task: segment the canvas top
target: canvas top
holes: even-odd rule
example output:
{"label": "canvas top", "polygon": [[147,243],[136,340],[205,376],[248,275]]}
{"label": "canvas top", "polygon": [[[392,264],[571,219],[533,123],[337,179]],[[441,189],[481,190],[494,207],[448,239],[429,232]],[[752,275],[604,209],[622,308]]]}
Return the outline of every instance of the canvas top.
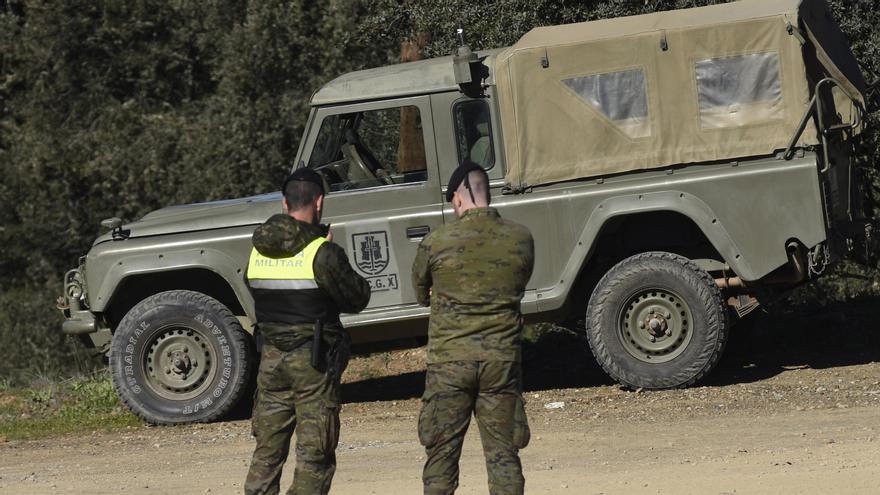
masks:
{"label": "canvas top", "polygon": [[[865,84],[848,44],[821,0],[745,0],[721,5],[534,29],[496,57],[495,82],[499,91],[508,183],[519,187],[682,164],[768,155],[786,147],[807,109],[817,82],[833,75],[861,106]],[[852,101],[838,88],[831,91],[835,107],[828,115],[841,114],[845,122],[855,110]],[[811,145],[819,142],[814,124],[801,135],[798,145]]]}

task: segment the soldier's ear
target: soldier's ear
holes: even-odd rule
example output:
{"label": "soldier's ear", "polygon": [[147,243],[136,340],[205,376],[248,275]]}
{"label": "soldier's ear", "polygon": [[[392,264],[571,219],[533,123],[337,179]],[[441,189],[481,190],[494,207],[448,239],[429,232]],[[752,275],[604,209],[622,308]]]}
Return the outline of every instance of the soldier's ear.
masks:
{"label": "soldier's ear", "polygon": [[282,210],[284,214],[288,214],[289,212],[289,207],[287,202],[286,197],[282,196]]}
{"label": "soldier's ear", "polygon": [[323,204],[325,196],[324,195],[320,195],[316,200],[316,208],[319,213],[323,210]]}

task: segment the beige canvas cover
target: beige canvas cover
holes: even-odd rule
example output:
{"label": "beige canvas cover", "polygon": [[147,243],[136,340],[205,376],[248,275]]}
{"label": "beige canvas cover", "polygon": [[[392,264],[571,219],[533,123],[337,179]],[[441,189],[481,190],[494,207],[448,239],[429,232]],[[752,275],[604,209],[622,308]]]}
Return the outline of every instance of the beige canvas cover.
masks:
{"label": "beige canvas cover", "polygon": [[[712,161],[771,154],[787,146],[808,106],[816,82],[829,74],[839,79],[863,102],[864,82],[841,33],[826,14],[823,0],[746,0],[720,5],[607,20],[533,29],[497,57],[495,74],[504,131],[508,183],[513,186],[531,186],[565,180],[688,163]],[[815,126],[810,124],[800,138],[799,146],[818,143]],[[802,44],[808,37],[824,48],[807,52],[811,43]],[[788,26],[799,28],[803,36],[791,35]],[[808,28],[801,19],[811,19]]]}

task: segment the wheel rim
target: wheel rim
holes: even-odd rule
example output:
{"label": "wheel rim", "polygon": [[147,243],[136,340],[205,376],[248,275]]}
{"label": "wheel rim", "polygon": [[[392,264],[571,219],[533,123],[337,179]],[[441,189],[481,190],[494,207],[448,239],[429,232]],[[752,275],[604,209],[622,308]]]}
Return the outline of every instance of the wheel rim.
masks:
{"label": "wheel rim", "polygon": [[676,293],[668,289],[652,288],[640,290],[626,299],[618,321],[620,339],[627,352],[635,358],[647,363],[662,363],[672,360],[684,352],[692,338],[692,313],[686,302]]}
{"label": "wheel rim", "polygon": [[208,388],[215,374],[216,352],[202,331],[183,325],[175,324],[161,328],[154,336],[149,344],[143,361],[144,373],[153,392],[164,398],[174,400],[185,400],[197,396]]}

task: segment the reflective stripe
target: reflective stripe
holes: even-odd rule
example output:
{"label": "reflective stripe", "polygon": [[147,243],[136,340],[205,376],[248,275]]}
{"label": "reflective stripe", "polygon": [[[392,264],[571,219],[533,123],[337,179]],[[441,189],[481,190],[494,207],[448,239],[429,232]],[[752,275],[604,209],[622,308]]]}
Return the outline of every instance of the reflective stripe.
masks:
{"label": "reflective stripe", "polygon": [[262,255],[254,248],[251,253],[248,266],[247,276],[250,281],[261,280],[314,280],[313,263],[318,250],[328,239],[319,237],[307,245],[302,251],[291,257],[281,258],[270,258]]}
{"label": "reflective stripe", "polygon": [[315,280],[276,280],[252,279],[250,282],[250,286],[255,289],[288,290],[296,290],[315,289],[320,288]]}

